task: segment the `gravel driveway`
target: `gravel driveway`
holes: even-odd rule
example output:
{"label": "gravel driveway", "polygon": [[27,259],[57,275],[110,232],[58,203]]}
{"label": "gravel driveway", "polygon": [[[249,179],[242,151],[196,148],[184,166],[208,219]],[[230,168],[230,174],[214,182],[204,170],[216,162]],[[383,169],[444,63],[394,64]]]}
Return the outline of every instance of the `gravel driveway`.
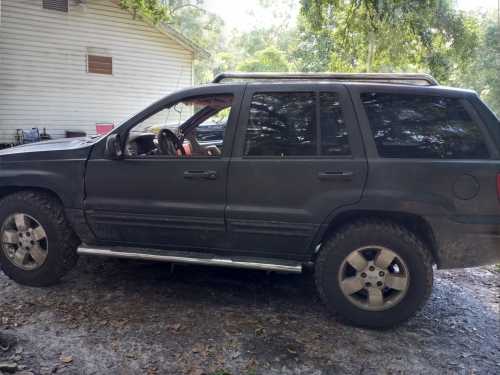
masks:
{"label": "gravel driveway", "polygon": [[159,264],[81,257],[77,268],[58,286],[41,289],[18,286],[0,273],[0,367],[25,374],[192,374],[399,374],[500,374],[500,274],[492,267],[453,271],[438,271],[431,300],[417,317],[400,327],[385,331],[373,331],[347,326],[328,314],[318,300],[310,276],[273,274],[257,271]]}

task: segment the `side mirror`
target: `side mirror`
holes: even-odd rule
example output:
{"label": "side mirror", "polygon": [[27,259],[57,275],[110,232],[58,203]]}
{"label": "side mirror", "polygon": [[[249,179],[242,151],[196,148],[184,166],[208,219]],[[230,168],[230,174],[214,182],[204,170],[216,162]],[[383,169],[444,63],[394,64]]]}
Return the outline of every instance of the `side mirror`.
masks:
{"label": "side mirror", "polygon": [[118,160],[122,158],[123,157],[123,153],[121,141],[121,138],[119,134],[113,134],[109,136],[108,137],[106,143],[106,153],[111,159]]}

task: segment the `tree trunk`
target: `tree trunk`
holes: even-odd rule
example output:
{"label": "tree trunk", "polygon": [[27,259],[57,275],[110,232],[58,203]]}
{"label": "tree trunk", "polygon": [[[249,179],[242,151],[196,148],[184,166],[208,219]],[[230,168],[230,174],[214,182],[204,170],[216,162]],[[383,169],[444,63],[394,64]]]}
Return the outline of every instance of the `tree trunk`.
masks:
{"label": "tree trunk", "polygon": [[374,32],[373,31],[369,31],[368,36],[368,50],[367,55],[366,72],[370,72],[372,71],[373,61],[375,56],[376,46],[376,37]]}

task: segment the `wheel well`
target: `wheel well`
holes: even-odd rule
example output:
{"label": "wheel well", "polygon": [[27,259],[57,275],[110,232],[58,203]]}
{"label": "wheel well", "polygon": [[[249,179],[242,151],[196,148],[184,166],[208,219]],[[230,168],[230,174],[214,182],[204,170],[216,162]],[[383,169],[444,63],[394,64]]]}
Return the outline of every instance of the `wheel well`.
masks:
{"label": "wheel well", "polygon": [[342,213],[336,216],[323,234],[320,243],[344,226],[358,220],[370,218],[375,219],[390,221],[402,226],[416,235],[430,250],[435,263],[439,263],[439,260],[436,240],[431,226],[423,217],[413,214],[401,212],[362,210],[355,210]]}
{"label": "wheel well", "polygon": [[12,194],[23,191],[32,191],[46,194],[50,195],[55,198],[62,204],[62,201],[58,195],[53,191],[49,189],[37,187],[21,186],[8,186],[4,187],[0,187],[0,199]]}

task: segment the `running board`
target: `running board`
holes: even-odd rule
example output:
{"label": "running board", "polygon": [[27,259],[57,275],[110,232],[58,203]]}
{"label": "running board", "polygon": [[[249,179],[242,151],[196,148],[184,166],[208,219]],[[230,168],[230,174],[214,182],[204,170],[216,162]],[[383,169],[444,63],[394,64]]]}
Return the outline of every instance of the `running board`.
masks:
{"label": "running board", "polygon": [[214,255],[194,252],[185,253],[173,251],[117,247],[108,248],[92,247],[84,245],[77,248],[77,254],[132,259],[146,260],[155,261],[217,266],[275,271],[295,273],[302,273],[302,264],[298,262],[272,259],[246,258],[240,257],[231,259],[218,257]]}

